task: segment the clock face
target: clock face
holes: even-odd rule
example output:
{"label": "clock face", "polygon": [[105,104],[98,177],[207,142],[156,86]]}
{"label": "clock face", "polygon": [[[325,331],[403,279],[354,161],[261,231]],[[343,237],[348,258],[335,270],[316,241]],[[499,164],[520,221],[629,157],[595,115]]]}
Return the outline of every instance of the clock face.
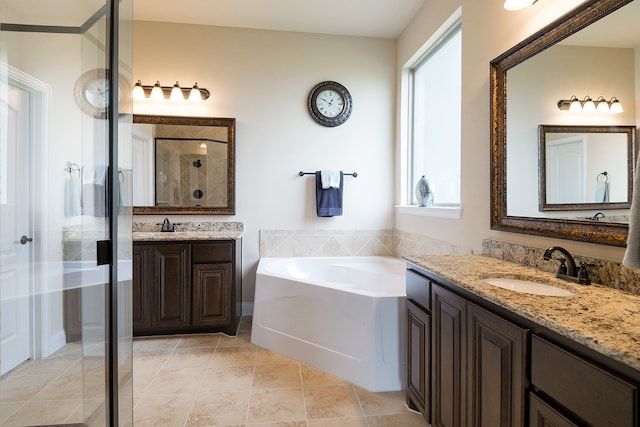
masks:
{"label": "clock face", "polygon": [[313,119],[321,125],[328,127],[334,127],[342,124],[349,118],[352,108],[352,100],[349,91],[342,85],[336,82],[330,81],[326,81],[318,84],[310,91],[307,104],[310,113]]}
{"label": "clock face", "polygon": [[[109,71],[105,69],[93,69],[82,74],[75,83],[74,92],[76,102],[83,112],[95,118],[102,119],[107,119],[107,110],[109,106]],[[121,75],[119,75],[118,82],[119,87],[118,92],[118,103],[120,112],[126,111],[129,105],[130,98],[125,95],[130,92],[130,86],[126,79]]]}
{"label": "clock face", "polygon": [[344,110],[344,98],[339,93],[332,89],[328,89],[320,92],[316,99],[316,105],[320,114],[328,118],[333,118],[335,117]]}

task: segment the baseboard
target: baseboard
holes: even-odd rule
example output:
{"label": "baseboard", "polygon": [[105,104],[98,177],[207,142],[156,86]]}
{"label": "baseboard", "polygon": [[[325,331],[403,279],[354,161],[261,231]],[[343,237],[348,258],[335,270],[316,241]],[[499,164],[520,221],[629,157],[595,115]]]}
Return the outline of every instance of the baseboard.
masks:
{"label": "baseboard", "polygon": [[66,345],[66,335],[64,329],[60,329],[49,337],[47,349],[47,354],[43,357],[47,357],[53,354],[59,350]]}

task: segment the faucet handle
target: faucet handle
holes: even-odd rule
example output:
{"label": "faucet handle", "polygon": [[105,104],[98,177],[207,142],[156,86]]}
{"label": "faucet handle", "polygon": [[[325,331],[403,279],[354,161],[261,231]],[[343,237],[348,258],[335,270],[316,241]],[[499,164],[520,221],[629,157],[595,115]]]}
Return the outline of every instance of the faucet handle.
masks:
{"label": "faucet handle", "polygon": [[557,257],[559,258],[556,258],[560,263],[558,267],[557,274],[561,274],[566,275],[568,270],[566,264],[566,258],[562,257]]}
{"label": "faucet handle", "polygon": [[579,283],[585,285],[590,285],[591,283],[587,268],[589,266],[593,267],[596,265],[592,264],[587,264],[583,261],[582,261],[577,271],[577,278]]}

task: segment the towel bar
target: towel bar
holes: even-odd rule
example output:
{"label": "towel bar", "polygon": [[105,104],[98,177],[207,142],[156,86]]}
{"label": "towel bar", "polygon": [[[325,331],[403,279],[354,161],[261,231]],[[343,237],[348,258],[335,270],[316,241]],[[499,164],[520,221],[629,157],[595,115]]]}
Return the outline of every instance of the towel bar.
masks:
{"label": "towel bar", "polygon": [[[317,173],[315,172],[305,172],[301,171],[297,174],[300,176],[309,175],[314,175]],[[359,175],[355,172],[351,173],[343,173],[343,175],[349,175],[355,177],[356,177]]]}

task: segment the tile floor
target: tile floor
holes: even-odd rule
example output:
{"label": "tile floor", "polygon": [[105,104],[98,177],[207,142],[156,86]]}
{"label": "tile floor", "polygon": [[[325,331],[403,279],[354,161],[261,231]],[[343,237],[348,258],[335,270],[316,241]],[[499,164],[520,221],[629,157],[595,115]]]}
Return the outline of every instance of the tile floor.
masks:
{"label": "tile floor", "polygon": [[[415,427],[429,426],[421,415],[406,408],[404,392],[372,393],[306,365],[254,345],[250,341],[251,318],[243,318],[237,336],[232,337],[221,334],[183,335],[134,338],[133,385],[134,427],[252,426],[273,427]],[[82,370],[80,347],[72,344],[46,361],[28,362],[0,380],[0,427],[69,423],[81,420]]]}
{"label": "tile floor", "polygon": [[183,426],[341,427],[374,427],[424,427],[429,426],[422,416],[406,408],[404,392],[372,393],[306,365],[254,345],[250,341],[250,318],[243,318],[236,338],[217,334],[165,337],[136,338],[134,344],[134,427]]}

